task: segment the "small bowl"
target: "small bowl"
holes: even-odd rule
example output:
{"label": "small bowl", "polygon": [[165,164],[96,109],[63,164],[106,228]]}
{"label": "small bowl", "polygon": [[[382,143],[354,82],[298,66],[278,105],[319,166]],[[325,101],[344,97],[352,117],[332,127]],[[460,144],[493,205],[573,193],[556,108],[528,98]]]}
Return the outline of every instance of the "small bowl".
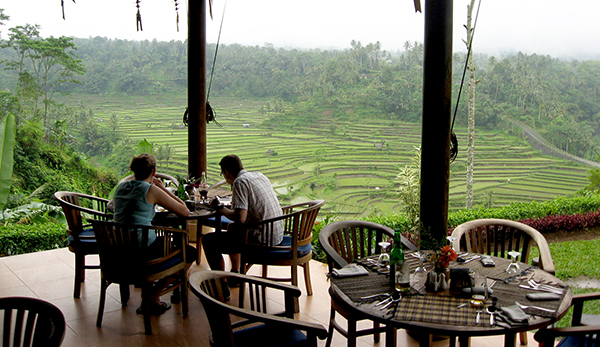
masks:
{"label": "small bowl", "polygon": [[470,302],[470,306],[473,307],[482,307],[484,304],[485,300],[485,296],[481,295],[473,295],[471,298]]}

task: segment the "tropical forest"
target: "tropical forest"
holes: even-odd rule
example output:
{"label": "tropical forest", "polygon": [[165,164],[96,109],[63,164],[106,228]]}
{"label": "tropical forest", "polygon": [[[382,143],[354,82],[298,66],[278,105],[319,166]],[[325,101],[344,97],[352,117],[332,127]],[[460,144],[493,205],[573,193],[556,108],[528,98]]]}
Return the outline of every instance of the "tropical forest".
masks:
{"label": "tropical forest", "polygon": [[[270,178],[283,204],[320,198],[328,201],[321,215],[324,223],[337,219],[366,218],[405,228],[418,212],[419,170],[423,75],[423,43],[406,41],[403,51],[388,51],[378,42],[351,41],[346,49],[336,50],[279,48],[267,43],[260,46],[207,44],[208,100],[215,112],[215,121],[208,124],[208,180],[213,183],[220,180],[218,162],[223,155],[237,153],[248,169],[262,172]],[[0,13],[0,112],[3,134],[0,204],[3,224],[64,223],[53,194],[60,189],[107,197],[120,179],[128,174],[130,157],[149,147],[157,158],[160,171],[185,179],[187,174],[187,127],[183,120],[187,102],[188,49],[187,42],[135,41],[104,38],[45,37],[40,25],[11,26],[9,14]],[[600,126],[600,60],[565,60],[542,55],[513,53],[497,56],[478,54],[475,45],[472,63],[476,80],[463,79],[467,53],[455,52],[453,60],[453,130],[458,142],[458,155],[451,165],[450,196],[450,226],[486,213],[512,219],[538,218],[564,214],[598,212]],[[467,132],[469,103],[464,91],[469,83],[475,83],[475,130],[472,196],[467,195]]]}

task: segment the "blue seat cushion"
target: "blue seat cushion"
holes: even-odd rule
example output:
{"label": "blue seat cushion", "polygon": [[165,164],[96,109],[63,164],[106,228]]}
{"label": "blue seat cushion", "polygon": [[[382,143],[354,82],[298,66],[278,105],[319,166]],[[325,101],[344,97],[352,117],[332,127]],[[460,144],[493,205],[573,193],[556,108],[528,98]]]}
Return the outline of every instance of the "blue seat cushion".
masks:
{"label": "blue seat cushion", "polygon": [[[271,256],[271,259],[292,259],[291,251],[273,249],[275,250],[269,250],[265,252]],[[312,244],[310,243],[303,246],[298,247],[298,257],[302,257],[310,253],[312,249]],[[292,236],[284,236],[282,242],[277,246],[288,246],[288,247],[292,245]]]}
{"label": "blue seat cushion", "polygon": [[148,266],[147,270],[147,274],[153,274],[158,273],[173,267],[174,266],[183,262],[183,255],[184,254],[180,253],[175,256],[164,261]]}
{"label": "blue seat cushion", "polygon": [[236,347],[252,347],[256,346],[267,347],[302,347],[307,345],[307,340],[306,336],[302,331],[293,329],[270,328],[264,324],[253,327],[236,331],[233,333],[234,339],[234,343]]}
{"label": "blue seat cushion", "polygon": [[[232,221],[226,217],[225,216],[221,216],[221,223],[225,230],[226,228],[226,226],[234,222]],[[205,219],[212,222],[216,221],[215,220],[215,217],[211,217],[209,218]]]}
{"label": "blue seat cushion", "polygon": [[88,228],[83,230],[79,235],[81,237],[86,237],[84,238],[80,238],[77,243],[71,235],[68,238],[68,244],[70,248],[76,248],[80,252],[87,254],[97,254],[98,252],[96,241],[94,235],[93,228]]}
{"label": "blue seat cushion", "polygon": [[570,336],[563,338],[556,347],[595,347],[600,345],[600,341],[596,340],[592,341],[594,342],[588,341],[583,341],[577,336]]}

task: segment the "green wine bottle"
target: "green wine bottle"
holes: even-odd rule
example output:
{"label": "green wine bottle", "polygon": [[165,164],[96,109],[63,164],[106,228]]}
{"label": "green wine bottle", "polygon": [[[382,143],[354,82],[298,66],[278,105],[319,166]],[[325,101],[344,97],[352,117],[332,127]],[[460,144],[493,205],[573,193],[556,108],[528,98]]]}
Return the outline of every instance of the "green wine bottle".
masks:
{"label": "green wine bottle", "polygon": [[410,291],[410,272],[408,264],[405,260],[405,256],[401,241],[402,237],[400,231],[396,230],[394,237],[394,242],[393,247],[390,253],[390,283],[397,291],[404,292]]}

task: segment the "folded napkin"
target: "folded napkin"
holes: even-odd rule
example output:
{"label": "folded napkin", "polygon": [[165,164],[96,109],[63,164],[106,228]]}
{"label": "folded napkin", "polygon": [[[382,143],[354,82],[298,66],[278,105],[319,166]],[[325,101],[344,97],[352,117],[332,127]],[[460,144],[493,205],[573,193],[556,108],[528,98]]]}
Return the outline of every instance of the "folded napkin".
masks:
{"label": "folded napkin", "polygon": [[526,298],[531,301],[542,301],[555,300],[559,300],[562,296],[557,294],[551,293],[537,293],[535,294],[531,293],[526,295]]}
{"label": "folded napkin", "polygon": [[[515,326],[526,325],[528,324],[529,316],[519,307],[515,305],[504,307],[499,308],[501,312],[499,318],[507,324],[511,326]],[[503,324],[498,324],[501,325]]]}
{"label": "folded napkin", "polygon": [[332,276],[337,278],[354,277],[359,276],[368,275],[369,272],[363,267],[359,265],[352,263],[347,265],[340,269],[336,269],[332,270]]}

